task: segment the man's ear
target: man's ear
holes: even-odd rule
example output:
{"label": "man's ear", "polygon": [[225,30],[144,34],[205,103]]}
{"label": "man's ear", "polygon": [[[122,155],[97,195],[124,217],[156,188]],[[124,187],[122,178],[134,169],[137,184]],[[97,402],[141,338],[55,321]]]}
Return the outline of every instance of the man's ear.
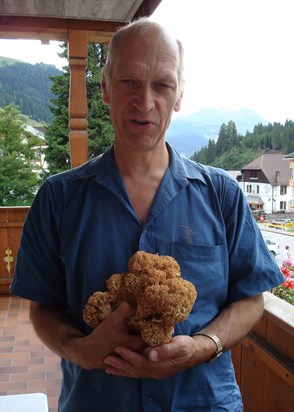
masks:
{"label": "man's ear", "polygon": [[181,108],[181,104],[183,96],[183,92],[182,91],[179,97],[178,97],[174,107],[174,111],[177,112],[179,112]]}
{"label": "man's ear", "polygon": [[102,88],[102,99],[103,103],[108,104],[109,104],[109,98],[108,89],[107,80],[104,71],[102,71],[102,80],[101,84]]}

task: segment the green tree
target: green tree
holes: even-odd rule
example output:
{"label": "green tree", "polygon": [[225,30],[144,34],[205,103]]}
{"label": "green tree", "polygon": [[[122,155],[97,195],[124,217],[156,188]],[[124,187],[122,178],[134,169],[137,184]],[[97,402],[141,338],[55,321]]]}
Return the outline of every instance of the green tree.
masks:
{"label": "green tree", "polygon": [[218,135],[218,139],[216,145],[216,155],[219,156],[223,154],[226,150],[226,141],[227,131],[227,127],[225,123],[223,123],[220,128],[219,134]]}
{"label": "green tree", "polygon": [[[113,131],[109,114],[108,106],[104,105],[102,101],[101,78],[101,72],[106,60],[106,49],[104,45],[100,44],[89,44],[88,49],[88,59],[86,73],[86,81],[88,104],[88,116],[89,158],[95,157],[103,152],[110,146],[113,141]],[[52,81],[52,91],[56,98],[52,100],[53,106],[49,109],[53,112],[54,118],[50,125],[46,128],[45,135],[48,145],[45,153],[50,175],[66,170],[70,168],[69,135],[68,121],[69,123],[68,110],[69,88],[69,71],[68,67],[63,67],[63,75],[51,77]],[[62,46],[63,50],[60,56],[64,58],[67,54],[67,46],[64,42]]]}
{"label": "green tree", "polygon": [[213,139],[209,139],[207,153],[207,164],[212,164],[214,162],[216,155],[216,144],[214,140]]}
{"label": "green tree", "polygon": [[21,119],[21,114],[17,106],[10,104],[0,112],[0,206],[30,206],[40,182],[37,170],[33,171],[36,167],[34,161],[35,152],[34,148],[38,142],[38,138],[25,131],[24,124]]}
{"label": "green tree", "polygon": [[237,129],[235,124],[232,120],[228,122],[227,127],[227,140],[226,138],[227,144],[226,143],[227,150],[230,149],[234,148],[238,142],[238,136]]}

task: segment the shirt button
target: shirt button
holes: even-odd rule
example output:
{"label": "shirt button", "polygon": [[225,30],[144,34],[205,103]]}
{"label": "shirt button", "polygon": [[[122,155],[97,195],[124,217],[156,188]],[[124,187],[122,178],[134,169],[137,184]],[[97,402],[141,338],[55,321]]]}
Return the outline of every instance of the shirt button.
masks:
{"label": "shirt button", "polygon": [[145,226],[143,229],[143,233],[147,233],[147,228]]}
{"label": "shirt button", "polygon": [[150,399],[149,397],[148,402],[149,405],[153,403],[153,399],[151,397]]}

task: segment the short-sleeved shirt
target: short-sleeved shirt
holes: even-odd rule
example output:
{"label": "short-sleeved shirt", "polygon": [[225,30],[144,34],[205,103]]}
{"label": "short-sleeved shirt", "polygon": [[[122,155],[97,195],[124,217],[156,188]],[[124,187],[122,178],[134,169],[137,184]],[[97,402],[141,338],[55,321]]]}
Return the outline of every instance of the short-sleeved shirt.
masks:
{"label": "short-sleeved shirt", "polygon": [[[82,310],[90,295],[96,290],[105,290],[105,283],[111,274],[126,272],[129,258],[138,250],[172,256],[179,262],[182,276],[194,284],[199,295],[187,320],[176,325],[175,334],[192,335],[210,323],[226,305],[238,300],[261,293],[283,282],[283,275],[267,248],[257,225],[252,218],[246,199],[236,180],[222,170],[203,166],[181,156],[169,146],[170,162],[153,203],[147,221],[143,224],[135,213],[115,162],[112,147],[102,155],[75,169],[47,178],[35,198],[24,226],[12,288],[13,293],[45,305],[64,308],[70,314],[76,327],[86,334],[92,331],[82,320]],[[164,380],[127,378],[107,375],[103,369],[85,370],[66,360],[62,360],[63,381],[59,404],[59,412],[118,412],[242,411],[242,403],[239,389],[236,383],[230,350],[213,362],[202,364]]]}

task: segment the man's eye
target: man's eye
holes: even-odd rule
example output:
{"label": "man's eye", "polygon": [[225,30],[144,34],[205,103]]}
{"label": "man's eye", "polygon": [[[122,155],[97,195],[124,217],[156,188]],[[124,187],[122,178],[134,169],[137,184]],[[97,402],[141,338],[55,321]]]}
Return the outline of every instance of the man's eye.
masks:
{"label": "man's eye", "polygon": [[128,85],[132,85],[136,83],[132,80],[130,79],[123,79],[121,82],[124,84]]}
{"label": "man's eye", "polygon": [[173,82],[165,81],[161,81],[157,83],[157,86],[163,89],[174,89],[176,87],[174,83]]}

